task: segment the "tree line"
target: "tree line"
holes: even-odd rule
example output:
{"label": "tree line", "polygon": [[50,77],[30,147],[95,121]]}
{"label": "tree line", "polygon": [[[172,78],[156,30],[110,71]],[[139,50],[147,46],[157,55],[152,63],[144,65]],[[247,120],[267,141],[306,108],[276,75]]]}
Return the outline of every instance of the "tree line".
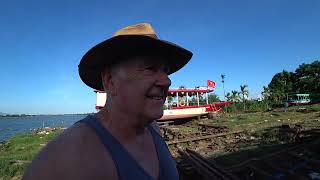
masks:
{"label": "tree line", "polygon": [[286,99],[289,94],[298,93],[308,93],[312,95],[316,100],[320,92],[320,61],[317,60],[309,64],[302,63],[294,72],[290,72],[285,70],[274,75],[271,81],[268,86],[264,86],[262,94],[265,99],[274,102],[280,102]]}
{"label": "tree line", "polygon": [[247,85],[240,85],[240,89],[225,93],[224,86],[226,76],[222,74],[221,77],[221,81],[223,85],[224,100],[235,102],[231,105],[226,106],[225,111],[251,111],[264,110],[281,105],[287,99],[290,94],[299,93],[309,93],[315,102],[320,102],[320,61],[317,60],[309,64],[302,63],[294,72],[291,72],[284,70],[281,72],[275,74],[272,78],[270,82],[267,86],[263,86],[263,91],[261,92],[262,98],[261,100],[255,99],[256,100],[249,99],[249,91]]}

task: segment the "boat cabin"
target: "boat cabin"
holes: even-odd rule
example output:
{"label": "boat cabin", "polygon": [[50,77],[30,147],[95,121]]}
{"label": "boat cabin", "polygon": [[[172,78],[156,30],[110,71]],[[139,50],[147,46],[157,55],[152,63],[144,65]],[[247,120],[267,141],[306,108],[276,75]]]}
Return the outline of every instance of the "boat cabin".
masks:
{"label": "boat cabin", "polygon": [[[212,113],[216,113],[220,111],[224,105],[233,103],[231,102],[220,102],[208,103],[208,94],[214,91],[206,87],[197,87],[193,89],[183,88],[175,89],[171,89],[168,91],[168,95],[165,102],[164,109],[163,117],[157,121],[175,120],[173,119],[189,118],[198,117]],[[97,95],[96,100],[96,110],[98,111],[104,107],[106,100],[107,96],[105,92],[96,90],[95,91]]]}
{"label": "boat cabin", "polygon": [[292,94],[288,95],[288,104],[291,105],[300,105],[307,104],[311,103],[310,94],[302,94],[294,93],[296,94]]}

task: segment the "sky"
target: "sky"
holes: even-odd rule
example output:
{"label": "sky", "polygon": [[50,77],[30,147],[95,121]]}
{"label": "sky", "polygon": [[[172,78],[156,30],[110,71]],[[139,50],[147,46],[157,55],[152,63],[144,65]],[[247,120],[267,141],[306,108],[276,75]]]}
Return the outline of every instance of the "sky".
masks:
{"label": "sky", "polygon": [[0,12],[0,113],[49,114],[82,113],[95,112],[95,93],[80,80],[77,67],[82,56],[93,46],[111,37],[113,33],[119,29],[129,25],[144,22],[151,23],[159,38],[171,41],[193,52],[193,58],[183,69],[170,76],[173,87],[185,86],[190,88],[206,85],[206,80],[210,79],[216,82],[215,92],[223,100],[223,92],[220,75],[225,74],[225,91],[240,90],[240,85],[248,84],[249,96],[256,97],[261,93],[263,86],[267,86],[274,74],[283,70],[294,71],[301,63],[310,63],[320,58],[320,0],[314,0],[216,0],[137,0],[133,1],[65,0],[44,1],[40,0],[1,0]]}

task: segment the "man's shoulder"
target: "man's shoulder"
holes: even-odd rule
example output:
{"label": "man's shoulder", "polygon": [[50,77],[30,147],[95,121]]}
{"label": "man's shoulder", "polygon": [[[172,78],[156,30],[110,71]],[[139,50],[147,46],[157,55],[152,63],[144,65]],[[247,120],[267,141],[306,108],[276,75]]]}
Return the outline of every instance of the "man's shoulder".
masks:
{"label": "man's shoulder", "polygon": [[[99,168],[95,167],[100,164],[107,166],[112,166],[112,159],[111,157],[100,142],[98,137],[92,129],[83,123],[78,123],[67,129],[61,134],[53,140],[46,145],[33,161],[27,173],[27,175],[31,173],[38,173],[39,177],[43,177],[50,176],[49,180],[50,179],[55,179],[53,178],[56,174],[60,174],[61,176],[56,176],[56,178],[64,179],[64,177],[77,176],[83,174],[87,171],[86,169],[94,168],[96,172],[94,173],[99,174]],[[42,175],[39,171],[43,171]]]}
{"label": "man's shoulder", "polygon": [[80,146],[82,146],[88,143],[93,143],[97,142],[94,140],[98,140],[94,131],[89,127],[83,123],[77,123],[67,129],[56,138],[48,144],[48,147],[53,146],[53,147],[56,146],[60,148],[76,148]]}
{"label": "man's shoulder", "polygon": [[[88,152],[84,150],[89,147],[87,146],[95,143],[98,144],[98,140],[96,137],[95,133],[89,127],[82,123],[77,123],[66,130],[50,142],[45,147],[42,151],[41,153],[45,153],[49,151],[52,155],[67,156],[69,152],[70,153],[74,153],[79,154],[77,153]],[[73,152],[71,151],[76,151],[77,152]],[[69,155],[68,157],[65,158],[69,158]]]}

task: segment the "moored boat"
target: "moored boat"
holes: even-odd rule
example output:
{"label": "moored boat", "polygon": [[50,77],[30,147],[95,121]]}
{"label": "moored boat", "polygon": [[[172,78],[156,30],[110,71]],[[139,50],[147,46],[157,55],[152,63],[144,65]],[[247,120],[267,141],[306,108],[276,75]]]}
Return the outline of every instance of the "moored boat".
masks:
{"label": "moored boat", "polygon": [[[193,118],[199,116],[207,115],[210,113],[216,113],[220,111],[224,105],[228,104],[232,104],[232,102],[219,102],[209,103],[208,97],[208,93],[213,92],[213,89],[209,89],[208,87],[198,87],[193,89],[187,88],[169,89],[164,108],[163,116],[157,121],[163,121],[179,119],[186,118]],[[102,91],[95,90],[97,95],[96,102],[96,110],[98,111],[104,107],[106,100],[106,93]]]}

